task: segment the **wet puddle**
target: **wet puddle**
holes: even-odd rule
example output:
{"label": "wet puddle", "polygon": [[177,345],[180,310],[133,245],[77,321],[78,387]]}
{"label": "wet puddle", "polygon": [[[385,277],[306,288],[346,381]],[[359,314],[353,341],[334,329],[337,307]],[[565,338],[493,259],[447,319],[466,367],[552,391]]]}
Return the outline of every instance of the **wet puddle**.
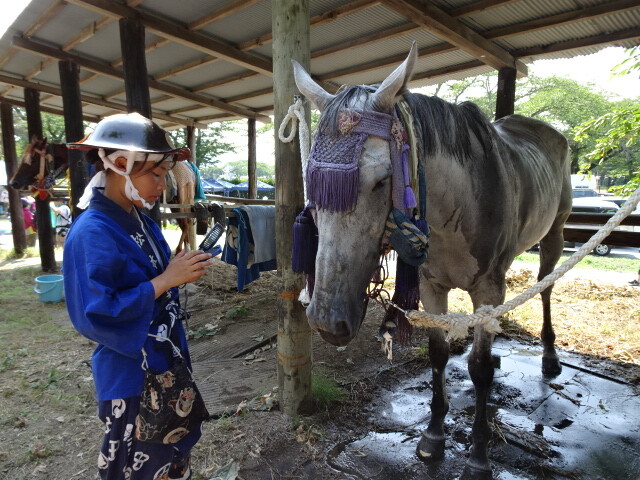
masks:
{"label": "wet puddle", "polygon": [[[609,378],[584,366],[579,356],[560,352],[564,364],[562,374],[552,379],[544,379],[541,374],[541,350],[509,340],[497,339],[492,353],[500,357],[500,368],[496,370],[489,409],[490,421],[495,424],[491,453],[494,480],[538,479],[635,480],[640,479],[640,397],[634,388],[620,380]],[[470,445],[470,437],[474,408],[474,389],[466,371],[466,354],[452,358],[449,363],[447,385],[450,401],[450,410],[446,420],[447,436],[445,459],[433,465],[424,464],[417,459],[415,451],[421,432],[427,426],[431,396],[431,370],[389,388],[381,388],[371,407],[372,430],[365,437],[335,445],[326,458],[331,467],[351,479],[444,480],[464,479],[462,474]]]}

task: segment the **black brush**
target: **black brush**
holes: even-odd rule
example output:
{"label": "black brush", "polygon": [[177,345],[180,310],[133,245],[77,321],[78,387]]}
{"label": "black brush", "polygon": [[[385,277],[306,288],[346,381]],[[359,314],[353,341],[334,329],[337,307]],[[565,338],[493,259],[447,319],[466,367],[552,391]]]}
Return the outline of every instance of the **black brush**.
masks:
{"label": "black brush", "polygon": [[211,248],[213,248],[224,232],[224,227],[219,223],[215,223],[211,230],[207,233],[198,248],[203,251],[208,253]]}

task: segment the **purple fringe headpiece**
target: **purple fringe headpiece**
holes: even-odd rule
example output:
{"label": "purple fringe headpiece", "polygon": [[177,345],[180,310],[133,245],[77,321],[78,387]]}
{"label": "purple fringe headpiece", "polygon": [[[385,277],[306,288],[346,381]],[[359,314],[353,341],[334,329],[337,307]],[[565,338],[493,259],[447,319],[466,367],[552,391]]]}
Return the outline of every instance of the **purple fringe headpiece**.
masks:
{"label": "purple fringe headpiece", "polygon": [[347,211],[356,206],[358,193],[359,171],[358,166],[362,151],[362,147],[369,135],[389,140],[393,167],[393,199],[394,207],[403,209],[415,207],[415,198],[412,191],[406,192],[408,174],[406,136],[399,121],[390,114],[352,109],[340,111],[336,127],[340,135],[331,135],[320,131],[316,136],[310,154],[306,177],[308,198],[319,208],[335,211]]}

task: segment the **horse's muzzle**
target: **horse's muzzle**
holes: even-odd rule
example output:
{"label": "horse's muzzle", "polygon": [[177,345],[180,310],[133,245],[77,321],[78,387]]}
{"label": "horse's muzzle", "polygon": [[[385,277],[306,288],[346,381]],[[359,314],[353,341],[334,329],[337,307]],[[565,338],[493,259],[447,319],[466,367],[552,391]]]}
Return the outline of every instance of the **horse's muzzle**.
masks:
{"label": "horse's muzzle", "polygon": [[358,305],[354,305],[352,309],[342,308],[328,308],[313,300],[306,310],[308,320],[311,328],[317,331],[324,340],[333,345],[340,346],[346,345],[357,335],[363,320],[366,313],[366,301]]}

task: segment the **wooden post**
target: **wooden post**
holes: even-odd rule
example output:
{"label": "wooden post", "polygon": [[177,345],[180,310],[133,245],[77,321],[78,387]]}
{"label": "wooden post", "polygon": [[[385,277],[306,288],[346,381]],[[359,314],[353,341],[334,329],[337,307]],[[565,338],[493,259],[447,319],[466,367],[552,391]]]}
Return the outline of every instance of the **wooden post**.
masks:
{"label": "wooden post", "polygon": [[[190,158],[189,160],[197,166],[196,159],[196,130],[194,126],[191,125],[186,127],[186,133],[187,145],[190,150]],[[193,250],[197,249],[198,245],[196,235],[196,219],[187,219],[189,223],[188,224],[188,240],[190,248]],[[196,185],[195,184],[193,189],[194,193],[196,189]]]}
{"label": "wooden post", "polygon": [[[41,199],[36,193],[36,210],[35,215],[37,223],[39,247],[41,265],[43,272],[57,272],[58,268],[55,260],[54,239],[55,231],[51,221],[50,199],[48,195],[45,199]],[[25,107],[27,119],[28,139],[35,137],[43,139],[43,131],[39,101],[39,91],[31,88],[24,89]]]}
{"label": "wooden post", "polygon": [[[67,61],[59,61],[59,71],[62,94],[66,142],[75,142],[84,138],[84,130],[79,79],[79,68],[75,62]],[[80,213],[77,209],[77,204],[88,182],[88,170],[84,155],[81,150],[72,149],[67,151],[70,183],[70,205],[73,219]]]}
{"label": "wooden post", "polygon": [[[15,145],[15,135],[12,106],[5,101],[0,101],[0,119],[2,130],[2,137],[3,149],[7,179],[10,179],[15,173],[17,169],[17,157]],[[26,237],[21,199],[18,191],[8,185],[6,186],[9,196],[9,206],[14,250],[17,255],[22,255],[26,248]]]}
{"label": "wooden post", "polygon": [[280,409],[289,416],[311,411],[313,405],[311,389],[312,356],[311,343],[311,331],[306,318],[305,310],[297,298],[304,285],[302,276],[291,270],[292,234],[294,218],[301,210],[304,203],[301,173],[301,161],[298,141],[284,143],[279,140],[277,131],[297,93],[290,59],[295,59],[308,69],[310,64],[309,0],[272,0],[274,116],[276,175],[276,224],[277,260],[282,279],[282,289],[278,302],[279,319],[278,326],[278,373]]}
{"label": "wooden post", "polygon": [[256,169],[256,118],[250,118],[247,120],[248,130],[248,198],[253,199],[258,199]]}
{"label": "wooden post", "polygon": [[514,113],[516,80],[516,68],[504,67],[499,70],[498,77],[498,88],[497,92],[495,120]]}
{"label": "wooden post", "polygon": [[199,167],[199,161],[197,158],[197,151],[196,153],[197,147],[196,143],[197,137],[197,133],[196,128],[192,125],[186,126],[186,134],[187,146],[190,150],[191,154],[190,161]]}
{"label": "wooden post", "polygon": [[[147,118],[152,119],[152,110],[148,85],[148,79],[145,50],[145,27],[139,19],[123,17],[119,21],[120,38],[121,44],[122,63],[128,112],[137,112]],[[161,225],[159,202],[156,202],[149,214],[157,224]]]}
{"label": "wooden post", "polygon": [[139,19],[123,17],[119,21],[120,39],[121,43],[122,65],[124,77],[127,105],[128,112],[137,112],[146,117],[152,120],[152,114],[150,97],[148,85],[148,79],[145,50],[145,31],[144,26]]}

